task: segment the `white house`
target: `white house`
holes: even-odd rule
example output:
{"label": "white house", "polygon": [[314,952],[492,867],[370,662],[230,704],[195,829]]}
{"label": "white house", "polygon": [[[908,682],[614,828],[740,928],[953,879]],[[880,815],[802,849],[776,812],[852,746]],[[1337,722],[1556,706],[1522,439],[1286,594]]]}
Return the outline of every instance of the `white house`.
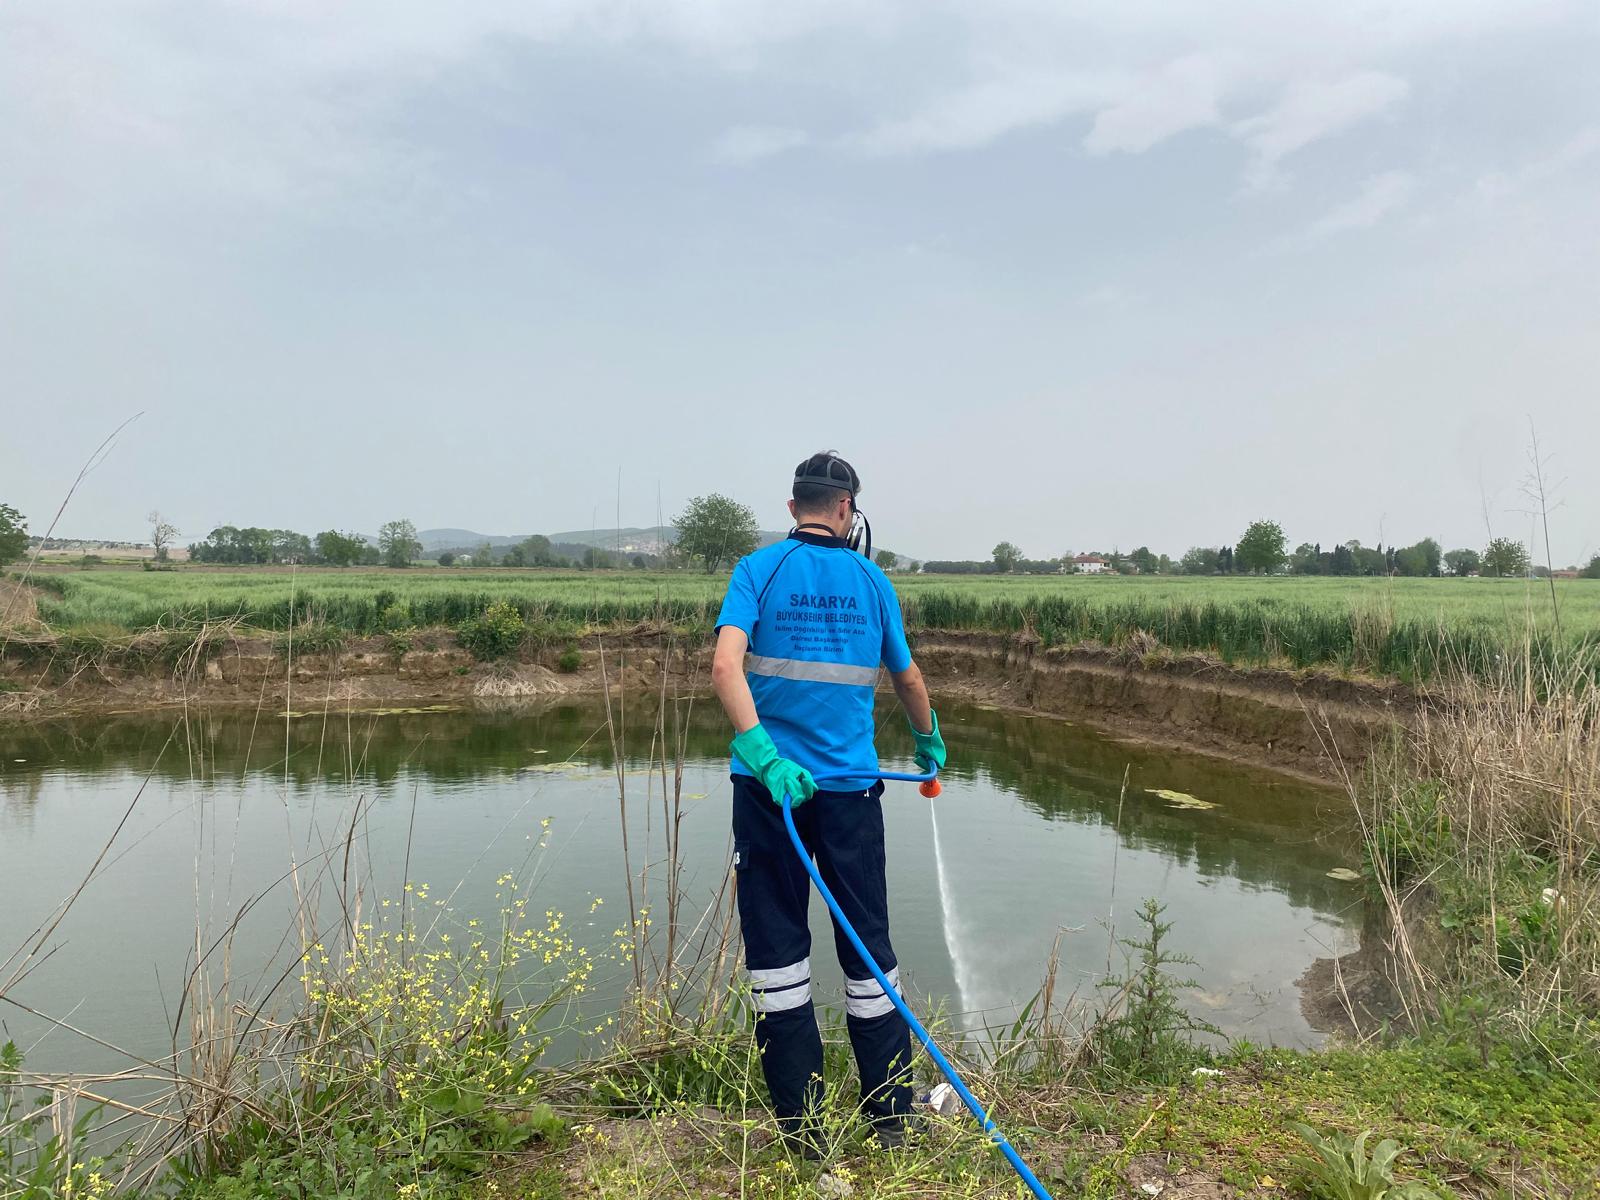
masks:
{"label": "white house", "polygon": [[1097,555],[1079,554],[1072,560],[1077,573],[1092,574],[1108,573],[1111,568],[1107,560]]}

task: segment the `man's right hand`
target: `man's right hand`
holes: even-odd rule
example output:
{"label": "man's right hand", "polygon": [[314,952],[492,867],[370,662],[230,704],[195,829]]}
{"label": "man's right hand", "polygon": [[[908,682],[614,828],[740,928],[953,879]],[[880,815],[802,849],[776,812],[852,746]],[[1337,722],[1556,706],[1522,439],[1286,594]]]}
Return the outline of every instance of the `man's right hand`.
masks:
{"label": "man's right hand", "polygon": [[925,773],[944,769],[947,758],[947,751],[940,731],[936,712],[930,709],[931,730],[926,733],[917,730],[914,723],[911,728],[916,748],[914,757],[920,769]]}
{"label": "man's right hand", "polygon": [[809,771],[795,762],[781,757],[767,732],[758,724],[735,736],[731,744],[731,751],[767,788],[774,803],[781,805],[783,795],[790,795],[792,806],[798,806],[816,793],[816,784]]}

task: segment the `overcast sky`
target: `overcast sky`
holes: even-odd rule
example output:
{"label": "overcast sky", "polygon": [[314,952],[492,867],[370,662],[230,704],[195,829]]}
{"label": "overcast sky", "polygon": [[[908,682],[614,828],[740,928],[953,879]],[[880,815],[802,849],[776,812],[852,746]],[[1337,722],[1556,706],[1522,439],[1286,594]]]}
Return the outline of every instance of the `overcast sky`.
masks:
{"label": "overcast sky", "polygon": [[1557,565],[1600,551],[1600,7],[1593,0],[1303,4],[1024,0],[637,0],[80,2],[9,0],[0,10],[0,491],[42,533],[83,458],[126,416],[143,411],[73,500],[58,533],[135,539],[157,506],[192,540],[220,523],[373,531],[391,517],[506,534],[615,523],[645,525],[707,490],[735,495],[780,529],[791,468],[812,449],[836,447],[859,467],[878,542],[918,555],[983,556],[1003,537],[1033,556],[1146,544],[1160,552],[1231,541],[1258,515],[1281,520],[1292,542],[1443,540],[1448,547],[1531,533],[1521,495],[1532,419],[1561,484],[1552,533]]}

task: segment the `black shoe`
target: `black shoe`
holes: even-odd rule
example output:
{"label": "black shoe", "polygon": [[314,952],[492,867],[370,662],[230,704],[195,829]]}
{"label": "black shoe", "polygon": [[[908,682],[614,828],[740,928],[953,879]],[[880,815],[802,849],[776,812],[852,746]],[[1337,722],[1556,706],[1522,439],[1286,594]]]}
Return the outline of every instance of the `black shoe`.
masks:
{"label": "black shoe", "polygon": [[790,1154],[806,1162],[814,1163],[822,1161],[825,1157],[816,1135],[813,1131],[807,1130],[790,1131],[785,1129],[780,1136],[781,1145]]}
{"label": "black shoe", "polygon": [[895,1150],[900,1149],[923,1132],[924,1122],[920,1115],[908,1114],[875,1120],[871,1127],[871,1136],[877,1140],[881,1148],[887,1150]]}

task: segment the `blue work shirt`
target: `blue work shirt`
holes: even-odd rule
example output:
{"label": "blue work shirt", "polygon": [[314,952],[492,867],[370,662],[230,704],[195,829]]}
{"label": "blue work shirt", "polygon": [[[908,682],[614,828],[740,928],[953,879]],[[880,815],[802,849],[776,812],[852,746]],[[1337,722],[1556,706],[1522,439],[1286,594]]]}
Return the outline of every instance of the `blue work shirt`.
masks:
{"label": "blue work shirt", "polygon": [[[895,674],[912,664],[897,594],[883,571],[847,546],[842,538],[797,532],[738,561],[716,624],[743,629],[750,642],[745,668],[758,716],[780,754],[809,770],[825,791],[867,789],[879,778],[874,739],[874,686],[880,665]],[[736,757],[731,764],[735,774],[752,774]]]}

